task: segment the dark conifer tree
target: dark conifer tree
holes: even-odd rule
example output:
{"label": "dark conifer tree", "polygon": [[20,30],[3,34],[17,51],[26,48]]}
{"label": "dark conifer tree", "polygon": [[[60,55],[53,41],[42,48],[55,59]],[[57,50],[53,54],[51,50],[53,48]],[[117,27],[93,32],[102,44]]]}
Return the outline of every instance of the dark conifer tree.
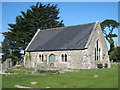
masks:
{"label": "dark conifer tree", "polygon": [[40,30],[51,28],[62,27],[64,26],[63,21],[64,20],[60,20],[59,21],[60,17],[58,17],[59,13],[59,9],[58,9],[57,5],[45,4],[44,6],[42,3],[38,3],[34,6],[35,5],[29,7],[31,8],[26,11],[27,12],[21,11],[21,13],[22,15],[17,16],[16,19],[16,23],[14,24],[8,24],[9,26],[8,30],[10,31],[3,34],[9,38],[9,44],[10,48],[12,51],[13,60],[14,58],[18,61],[21,57],[20,51],[22,50],[24,51],[26,47],[38,29],[42,29]]}

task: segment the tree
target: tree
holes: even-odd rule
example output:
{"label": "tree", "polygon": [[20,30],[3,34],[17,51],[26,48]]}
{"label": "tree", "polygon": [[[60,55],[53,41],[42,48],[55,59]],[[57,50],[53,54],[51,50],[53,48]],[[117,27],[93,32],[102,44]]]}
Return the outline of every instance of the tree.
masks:
{"label": "tree", "polygon": [[2,46],[0,46],[0,53],[2,53]]}
{"label": "tree", "polygon": [[113,60],[115,62],[120,62],[120,46],[117,46],[114,51],[113,50],[110,54],[110,60]]}
{"label": "tree", "polygon": [[109,19],[107,19],[101,23],[101,27],[106,39],[109,43],[110,44],[110,48],[109,53],[113,51],[114,49],[114,42],[113,37],[117,37],[117,35],[115,34],[113,34],[113,30],[116,28],[118,28],[119,24],[117,21]]}
{"label": "tree", "polygon": [[11,57],[10,49],[9,44],[9,40],[5,35],[5,38],[1,44],[2,46],[2,54],[3,52],[2,58],[2,62],[3,62],[7,59]]}
{"label": "tree", "polygon": [[63,21],[64,20],[59,21],[60,17],[58,17],[59,12],[59,8],[58,10],[57,5],[52,5],[48,4],[44,5],[42,3],[38,3],[34,6],[35,5],[29,7],[31,8],[26,11],[27,12],[21,11],[21,13],[22,15],[17,16],[16,19],[16,23],[14,24],[8,24],[9,26],[8,31],[9,29],[9,32],[5,32],[4,35],[8,36],[10,42],[9,42],[11,50],[12,50],[12,56],[17,57],[17,59],[21,58],[21,55],[23,54],[20,53],[22,49],[24,51],[26,47],[30,41],[37,30],[38,28],[42,30],[45,29],[58,27],[62,27],[64,26]]}

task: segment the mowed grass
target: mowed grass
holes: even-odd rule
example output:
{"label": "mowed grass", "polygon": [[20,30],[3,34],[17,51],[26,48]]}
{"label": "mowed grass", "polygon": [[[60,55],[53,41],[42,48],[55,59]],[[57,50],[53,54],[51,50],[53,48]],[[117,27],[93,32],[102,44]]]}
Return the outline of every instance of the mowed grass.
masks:
{"label": "mowed grass", "polygon": [[[111,67],[113,68],[109,68],[99,69],[98,74],[99,72],[99,76],[98,77],[94,77],[96,70],[94,69],[83,69],[79,71],[81,72],[65,72],[64,74],[50,75],[45,76],[33,75],[25,75],[25,71],[29,69],[24,69],[24,68],[20,71],[15,70],[11,70],[11,72],[14,72],[19,74],[17,75],[3,75],[2,78],[3,82],[2,80],[2,88],[15,88],[14,84],[15,85],[20,85],[32,87],[37,88],[42,88],[46,87],[55,88],[118,88],[118,68],[115,66]],[[37,82],[39,83],[35,85],[31,85],[30,82]]]}

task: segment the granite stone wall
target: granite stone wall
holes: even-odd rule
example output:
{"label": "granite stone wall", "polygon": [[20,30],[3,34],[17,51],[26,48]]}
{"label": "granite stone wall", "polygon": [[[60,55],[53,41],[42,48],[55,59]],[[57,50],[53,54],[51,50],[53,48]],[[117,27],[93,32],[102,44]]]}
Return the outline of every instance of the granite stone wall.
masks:
{"label": "granite stone wall", "polygon": [[[94,29],[91,35],[87,44],[86,45],[86,49],[82,50],[68,50],[52,51],[45,51],[29,52],[31,53],[27,52],[25,53],[24,62],[24,66],[29,68],[33,67],[32,68],[36,67],[36,65],[44,63],[45,64],[49,64],[49,57],[51,54],[55,55],[54,67],[61,68],[66,68],[83,69],[89,69],[96,68],[97,66],[97,64],[102,64],[102,66],[106,66],[104,65],[107,64],[109,69],[111,66],[109,59],[108,52],[108,48],[103,35],[99,22],[98,25],[97,24],[96,29]],[[98,60],[95,60],[95,48],[97,48],[97,40],[98,42],[98,48],[101,50],[97,53],[99,54]],[[62,61],[62,54],[65,55],[66,53],[67,57],[67,62]],[[41,59],[39,55],[43,56],[43,62]],[[31,56],[31,61],[28,57],[30,54]],[[27,55],[27,59],[26,58]]]}

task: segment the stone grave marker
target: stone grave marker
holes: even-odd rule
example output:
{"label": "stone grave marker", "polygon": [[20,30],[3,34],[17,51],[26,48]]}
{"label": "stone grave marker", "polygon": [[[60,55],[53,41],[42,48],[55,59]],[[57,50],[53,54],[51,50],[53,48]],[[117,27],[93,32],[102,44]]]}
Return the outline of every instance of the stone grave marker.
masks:
{"label": "stone grave marker", "polygon": [[0,59],[0,74],[2,71],[2,64]]}
{"label": "stone grave marker", "polygon": [[12,60],[10,58],[5,61],[7,66],[7,68],[11,68],[13,65]]}
{"label": "stone grave marker", "polygon": [[5,62],[2,64],[2,73],[5,73],[7,70],[7,66]]}

